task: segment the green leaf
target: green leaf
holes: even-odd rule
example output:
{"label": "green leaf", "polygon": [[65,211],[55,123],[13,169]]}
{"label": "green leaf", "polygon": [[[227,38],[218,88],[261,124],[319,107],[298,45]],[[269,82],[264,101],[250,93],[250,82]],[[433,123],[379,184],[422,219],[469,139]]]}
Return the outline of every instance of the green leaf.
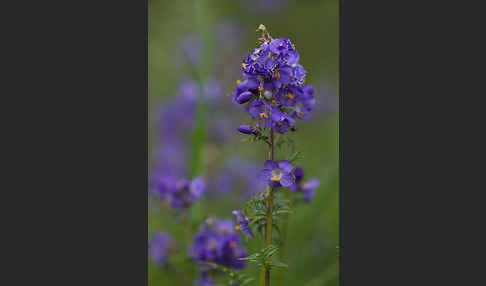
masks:
{"label": "green leaf", "polygon": [[283,268],[288,268],[288,265],[279,261],[273,261],[268,264],[272,267]]}
{"label": "green leaf", "polygon": [[296,110],[296,107],[288,106],[283,106],[285,107],[281,107],[281,111],[292,110]]}
{"label": "green leaf", "polygon": [[301,159],[301,154],[303,154],[299,151],[298,151],[294,153],[293,153],[288,160],[289,161],[292,163],[293,163],[299,159]]}
{"label": "green leaf", "polygon": [[213,263],[205,263],[210,266],[211,266],[215,269],[219,270],[226,274],[229,278],[229,285],[233,285],[235,281],[236,282],[241,286],[246,285],[254,280],[254,278],[250,277],[246,274],[237,272],[231,269],[224,266]]}

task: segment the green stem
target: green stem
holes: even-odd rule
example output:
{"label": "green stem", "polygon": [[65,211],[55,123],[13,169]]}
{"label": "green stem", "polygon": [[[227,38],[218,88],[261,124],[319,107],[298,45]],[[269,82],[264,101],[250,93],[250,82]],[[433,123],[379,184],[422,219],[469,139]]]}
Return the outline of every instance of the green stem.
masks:
{"label": "green stem", "polygon": [[[289,216],[288,214],[284,214],[283,216],[282,214],[283,222],[281,234],[279,241],[279,255],[280,261],[285,261],[286,249],[286,245],[288,229],[289,220]],[[286,199],[290,200],[289,208],[292,209],[294,202],[294,198],[290,192],[284,192]],[[277,274],[277,285],[280,286],[283,284],[283,280],[284,272],[280,270]]]}
{"label": "green stem", "polygon": [[[273,215],[273,203],[274,199],[273,188],[267,186],[266,206],[267,210],[266,217],[265,242],[265,247],[269,247],[272,242],[272,237]],[[274,161],[274,132],[272,129],[270,132],[270,151],[269,149],[270,160]],[[261,270],[265,272],[264,277],[264,286],[270,286],[270,270],[265,268]]]}
{"label": "green stem", "polygon": [[[192,226],[190,213],[188,210],[185,216],[185,226],[184,224],[186,235],[186,240],[187,240],[186,244],[187,246],[192,244]],[[192,262],[188,264],[188,273],[189,281],[193,281],[194,280],[196,267],[194,263],[192,263]],[[189,284],[184,284],[187,285],[191,285]]]}
{"label": "green stem", "polygon": [[[267,215],[266,213],[267,219],[265,235],[265,247],[269,247],[271,245],[272,241],[272,237],[273,215],[273,188],[269,188],[268,192],[267,205]],[[270,284],[270,270],[266,268],[265,275],[265,286],[269,286]]]}

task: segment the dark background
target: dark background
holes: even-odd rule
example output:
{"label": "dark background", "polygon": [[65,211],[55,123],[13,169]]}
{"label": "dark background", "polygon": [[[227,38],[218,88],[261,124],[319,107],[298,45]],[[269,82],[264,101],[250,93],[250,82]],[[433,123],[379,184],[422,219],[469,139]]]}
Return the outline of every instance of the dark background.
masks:
{"label": "dark background", "polygon": [[[147,213],[146,178],[147,174],[146,91],[147,85],[146,2],[134,0],[130,2],[108,1],[86,1],[74,5],[59,1],[21,3],[2,3],[5,23],[3,69],[7,71],[2,86],[2,115],[4,119],[2,138],[4,173],[2,180],[4,221],[3,230],[5,260],[9,261],[2,279],[19,282],[83,285],[89,284],[144,285],[147,281]],[[481,60],[482,9],[469,5],[429,1],[396,2],[340,0],[340,127],[340,279],[340,283],[383,285],[442,284],[483,284],[484,277],[480,269],[484,238],[482,234],[481,164],[483,160],[481,107]]]}

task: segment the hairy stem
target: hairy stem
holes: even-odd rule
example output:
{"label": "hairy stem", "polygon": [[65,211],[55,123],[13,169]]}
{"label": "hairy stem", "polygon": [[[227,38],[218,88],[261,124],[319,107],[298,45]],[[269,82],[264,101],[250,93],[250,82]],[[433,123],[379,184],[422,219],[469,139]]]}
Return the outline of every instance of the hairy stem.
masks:
{"label": "hairy stem", "polygon": [[[265,235],[265,247],[269,247],[271,245],[272,239],[272,234],[273,216],[272,218],[273,210],[273,188],[269,188],[269,194],[267,200],[267,215],[266,213],[267,219]],[[270,284],[270,270],[266,269],[265,276],[265,286],[269,286]]]}
{"label": "hairy stem", "polygon": [[[272,242],[272,237],[273,215],[273,201],[274,197],[273,192],[273,187],[267,186],[266,208],[267,208],[266,218],[265,241],[265,247],[269,247]],[[270,132],[270,151],[269,149],[270,160],[274,161],[274,132],[272,129]],[[264,269],[265,273],[264,277],[265,281],[264,286],[270,286],[270,270]]]}
{"label": "hairy stem", "polygon": [[[285,261],[286,247],[287,236],[289,220],[289,215],[285,213],[282,217],[283,224],[282,227],[281,235],[279,238],[279,255],[280,261]],[[277,277],[276,282],[277,286],[281,286],[283,284],[284,276],[284,272],[280,270],[277,274]],[[285,192],[286,197],[290,202],[289,206],[291,210],[292,209],[294,202],[294,198],[289,192]]]}

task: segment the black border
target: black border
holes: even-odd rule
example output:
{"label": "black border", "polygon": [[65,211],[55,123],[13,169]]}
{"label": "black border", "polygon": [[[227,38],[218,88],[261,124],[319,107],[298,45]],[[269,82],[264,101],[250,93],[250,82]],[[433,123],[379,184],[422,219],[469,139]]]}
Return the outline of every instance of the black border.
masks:
{"label": "black border", "polygon": [[9,28],[2,41],[8,50],[3,66],[9,72],[1,87],[9,89],[2,92],[7,126],[2,135],[6,156],[1,157],[8,170],[2,177],[3,190],[9,190],[2,201],[13,207],[8,219],[13,228],[2,230],[13,238],[8,244],[12,254],[11,259],[20,272],[6,271],[17,284],[26,284],[25,280],[32,279],[35,284],[88,285],[147,285],[147,241],[148,221],[147,217],[148,101],[148,85],[147,0],[123,1],[88,1],[77,2],[50,1],[12,4],[18,6],[1,9],[11,18],[4,18]]}

